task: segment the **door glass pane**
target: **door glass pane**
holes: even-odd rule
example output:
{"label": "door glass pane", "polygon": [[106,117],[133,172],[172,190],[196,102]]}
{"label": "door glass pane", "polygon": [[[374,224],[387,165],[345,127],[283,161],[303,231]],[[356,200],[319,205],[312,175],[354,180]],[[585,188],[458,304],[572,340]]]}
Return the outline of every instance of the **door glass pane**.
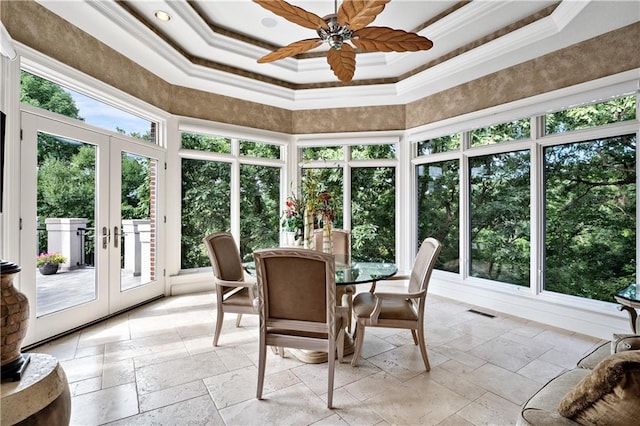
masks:
{"label": "door glass pane", "polygon": [[157,161],[143,156],[123,152],[121,158],[121,222],[119,240],[120,249],[121,287],[122,291],[136,287],[156,280],[156,189]]}
{"label": "door glass pane", "polygon": [[[40,132],[38,138],[37,209],[38,217],[38,256],[37,265],[40,271],[36,276],[36,312],[38,317],[88,302],[96,299],[96,273],[94,260],[95,244],[95,209],[96,203],[95,178],[96,146]],[[44,275],[48,272],[45,267],[52,258],[52,254],[61,255],[65,259],[59,265],[56,273]],[[62,260],[60,256],[55,256],[58,260]]]}
{"label": "door glass pane", "polygon": [[240,179],[241,183],[240,194],[240,253],[243,261],[253,261],[253,251],[262,248],[277,247],[279,243],[279,224],[280,210],[279,206],[280,194],[280,181],[281,169],[277,167],[271,167],[241,164],[240,169]]}

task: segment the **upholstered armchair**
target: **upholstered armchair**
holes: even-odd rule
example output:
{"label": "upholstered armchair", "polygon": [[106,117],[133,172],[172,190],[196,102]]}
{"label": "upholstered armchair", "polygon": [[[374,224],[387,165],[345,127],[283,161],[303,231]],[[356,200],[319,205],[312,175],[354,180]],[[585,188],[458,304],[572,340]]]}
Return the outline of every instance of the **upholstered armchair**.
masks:
{"label": "upholstered armchair", "polygon": [[255,279],[246,276],[241,260],[239,250],[232,235],[227,232],[218,232],[204,237],[203,242],[207,248],[213,271],[217,305],[216,309],[217,313],[215,331],[213,341],[213,346],[217,346],[223,323],[225,313],[237,313],[236,327],[240,326],[241,319],[243,314],[257,314],[253,301],[257,296]]}
{"label": "upholstered armchair", "polygon": [[332,403],[336,352],[340,362],[342,361],[344,341],[344,329],[347,313],[345,308],[336,306],[335,263],[333,256],[313,250],[290,248],[261,249],[254,252],[257,275],[259,300],[260,330],[257,399],[262,399],[267,351],[265,347],[292,348],[323,352],[328,353],[328,391],[327,406],[331,409]]}
{"label": "upholstered armchair", "polygon": [[352,360],[352,365],[356,365],[362,349],[366,327],[398,328],[411,330],[414,343],[419,345],[426,371],[430,370],[424,334],[424,314],[428,284],[437,258],[441,249],[441,243],[433,238],[427,238],[422,243],[414,262],[410,276],[394,276],[389,280],[409,280],[407,291],[395,293],[377,292],[374,283],[370,291],[358,294],[353,301],[353,313],[356,325],[355,336],[356,340],[354,354]]}

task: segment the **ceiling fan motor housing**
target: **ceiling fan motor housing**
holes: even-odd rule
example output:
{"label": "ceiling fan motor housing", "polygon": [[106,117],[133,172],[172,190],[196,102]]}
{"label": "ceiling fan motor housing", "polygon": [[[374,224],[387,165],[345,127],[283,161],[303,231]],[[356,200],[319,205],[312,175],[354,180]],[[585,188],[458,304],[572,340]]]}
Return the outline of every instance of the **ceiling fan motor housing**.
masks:
{"label": "ceiling fan motor housing", "polygon": [[337,50],[341,49],[343,42],[350,40],[354,31],[348,30],[348,24],[344,26],[340,26],[338,23],[336,14],[331,14],[322,18],[327,24],[328,30],[321,27],[317,29],[318,36],[324,41],[327,42],[330,47]]}

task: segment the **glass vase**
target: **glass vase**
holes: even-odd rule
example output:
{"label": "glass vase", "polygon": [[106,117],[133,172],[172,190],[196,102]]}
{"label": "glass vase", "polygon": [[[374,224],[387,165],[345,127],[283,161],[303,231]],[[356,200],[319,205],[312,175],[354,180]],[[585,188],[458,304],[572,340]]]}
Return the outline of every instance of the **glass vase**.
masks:
{"label": "glass vase", "polygon": [[312,248],[314,228],[313,213],[311,210],[305,209],[304,214],[304,240],[303,244],[305,249],[309,249]]}
{"label": "glass vase", "polygon": [[323,240],[322,248],[324,253],[332,254],[333,252],[332,231],[333,223],[326,216],[323,220]]}

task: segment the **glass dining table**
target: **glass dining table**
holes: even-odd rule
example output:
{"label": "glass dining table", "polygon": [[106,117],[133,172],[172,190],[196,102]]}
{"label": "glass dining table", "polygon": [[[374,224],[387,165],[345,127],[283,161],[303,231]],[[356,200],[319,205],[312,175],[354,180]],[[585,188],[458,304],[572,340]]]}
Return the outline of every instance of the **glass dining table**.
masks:
{"label": "glass dining table", "polygon": [[[342,255],[335,255],[335,282],[337,287],[370,283],[387,279],[393,276],[397,273],[397,266],[393,263],[381,261],[361,260],[356,258],[348,259]],[[255,276],[256,274],[254,261],[244,263],[245,269],[250,275]]]}
{"label": "glass dining table", "polygon": [[[355,258],[348,258],[343,255],[335,254],[335,268],[336,298],[338,306],[344,306],[352,297],[356,291],[356,285],[371,283],[388,279],[397,274],[397,268],[396,264],[388,262],[371,260],[362,260]],[[327,353],[293,349],[287,349],[298,359],[306,363],[319,363],[327,361]],[[349,333],[345,333],[344,346],[344,355],[352,354],[354,350],[354,343],[352,338]],[[246,272],[253,276],[256,276],[255,266],[254,262],[246,262],[244,265]]]}

